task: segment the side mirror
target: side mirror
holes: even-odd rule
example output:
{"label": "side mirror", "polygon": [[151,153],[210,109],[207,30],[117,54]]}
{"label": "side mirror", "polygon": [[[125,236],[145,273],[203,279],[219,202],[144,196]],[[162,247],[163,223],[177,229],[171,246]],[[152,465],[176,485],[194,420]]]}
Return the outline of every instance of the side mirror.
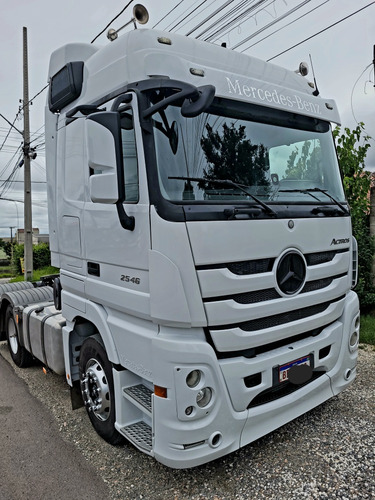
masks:
{"label": "side mirror", "polygon": [[93,173],[90,177],[89,182],[90,194],[91,200],[95,203],[103,203],[114,204],[119,200],[116,150],[115,138],[111,130],[105,124],[101,123],[103,116],[98,116],[108,113],[100,113],[88,117],[85,121],[85,128],[88,158],[88,164]]}
{"label": "side mirror", "polygon": [[118,200],[117,179],[117,173],[104,173],[103,174],[90,176],[89,184],[90,196],[91,200],[95,203],[115,204]]}

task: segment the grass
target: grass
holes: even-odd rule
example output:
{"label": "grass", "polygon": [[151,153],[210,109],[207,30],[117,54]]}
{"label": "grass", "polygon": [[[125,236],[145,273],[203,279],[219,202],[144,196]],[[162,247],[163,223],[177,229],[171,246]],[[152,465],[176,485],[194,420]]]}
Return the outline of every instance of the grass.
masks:
{"label": "grass", "polygon": [[371,314],[361,315],[360,338],[360,342],[366,344],[375,345],[375,312]]}
{"label": "grass", "polygon": [[0,278],[10,278],[15,275],[14,274],[12,267],[9,265],[1,265],[0,268]]}
{"label": "grass", "polygon": [[[41,268],[43,269],[34,270],[33,275],[33,280],[31,281],[38,281],[43,276],[54,274],[59,274],[59,269],[52,266],[48,266],[50,267]],[[14,282],[19,282],[24,280],[24,276],[23,274],[15,277],[11,280],[12,284]]]}

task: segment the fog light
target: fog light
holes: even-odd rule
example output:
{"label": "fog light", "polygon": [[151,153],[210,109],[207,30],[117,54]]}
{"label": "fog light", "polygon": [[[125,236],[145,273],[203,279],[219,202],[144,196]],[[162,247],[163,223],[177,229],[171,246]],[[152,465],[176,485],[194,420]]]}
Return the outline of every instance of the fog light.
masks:
{"label": "fog light", "polygon": [[193,413],[194,407],[192,406],[190,406],[185,409],[185,413],[188,417],[189,416]]}
{"label": "fog light", "polygon": [[212,390],[209,388],[204,388],[200,390],[199,391],[196,398],[197,405],[201,408],[205,407],[206,406],[210,403],[212,396]]}
{"label": "fog light", "polygon": [[351,349],[355,348],[357,344],[359,339],[359,335],[358,331],[354,331],[351,335],[349,340],[349,344]]}
{"label": "fog light", "polygon": [[186,383],[188,386],[188,387],[192,388],[196,387],[199,383],[201,379],[201,374],[200,370],[193,370],[187,375],[186,379]]}

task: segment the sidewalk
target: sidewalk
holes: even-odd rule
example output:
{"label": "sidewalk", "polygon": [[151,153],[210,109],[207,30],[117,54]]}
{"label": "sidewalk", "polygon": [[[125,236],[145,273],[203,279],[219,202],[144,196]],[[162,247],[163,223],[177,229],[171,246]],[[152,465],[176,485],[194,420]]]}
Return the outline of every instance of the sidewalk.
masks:
{"label": "sidewalk", "polygon": [[36,499],[73,500],[71,499],[90,500],[97,498],[110,498],[110,492],[108,487],[76,448],[62,439],[52,414],[36,399],[31,395],[25,383],[17,376],[9,363],[0,355],[0,441],[1,445],[0,460],[1,479],[0,486],[0,499],[13,500]]}

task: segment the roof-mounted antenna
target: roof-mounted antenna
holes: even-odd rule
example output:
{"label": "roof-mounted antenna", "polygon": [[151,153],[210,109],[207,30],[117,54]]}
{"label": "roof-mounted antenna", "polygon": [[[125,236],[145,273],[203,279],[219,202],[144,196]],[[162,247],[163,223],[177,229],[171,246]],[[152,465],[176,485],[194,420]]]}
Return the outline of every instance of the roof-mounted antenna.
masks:
{"label": "roof-mounted antenna", "polygon": [[309,54],[310,61],[311,65],[312,72],[314,81],[315,89],[312,94],[315,96],[318,96],[319,94],[319,92],[316,81],[315,74],[314,70],[313,65],[311,54]]}
{"label": "roof-mounted antenna", "polygon": [[108,29],[107,38],[111,41],[115,41],[118,37],[118,32],[133,22],[136,30],[137,28],[136,23],[142,24],[146,24],[149,19],[149,14],[147,10],[144,6],[140,4],[136,4],[133,8],[133,16],[131,20],[117,30],[113,29]]}

